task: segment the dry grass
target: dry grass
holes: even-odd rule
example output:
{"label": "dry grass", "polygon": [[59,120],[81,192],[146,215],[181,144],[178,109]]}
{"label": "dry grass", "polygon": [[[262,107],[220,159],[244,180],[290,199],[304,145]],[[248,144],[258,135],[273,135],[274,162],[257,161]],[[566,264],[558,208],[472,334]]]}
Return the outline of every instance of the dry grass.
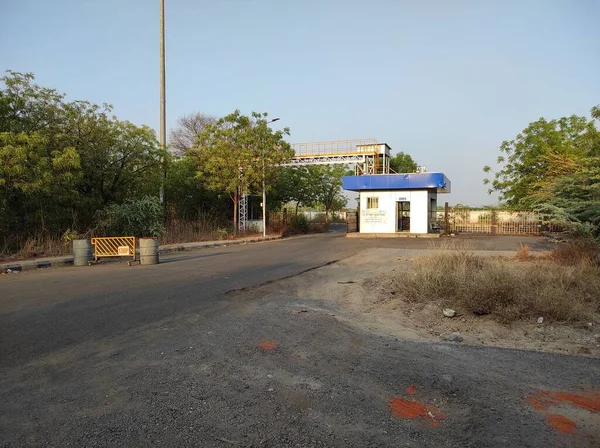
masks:
{"label": "dry grass", "polygon": [[[71,253],[71,241],[65,239],[47,234],[41,234],[34,237],[29,237],[25,239],[13,241],[0,251],[0,261],[34,258],[68,255]],[[15,251],[9,249],[12,247],[20,247],[20,249]]]}
{"label": "dry grass", "polygon": [[[584,261],[570,266],[565,266],[549,260],[539,260],[523,262],[479,256],[465,250],[441,251],[433,257],[415,261],[415,268],[399,275],[394,279],[391,286],[397,296],[402,294],[408,302],[438,302],[442,306],[454,308],[463,312],[475,311],[489,314],[501,322],[540,316],[557,321],[586,321],[597,319],[600,311],[600,269]],[[528,249],[520,248],[519,257],[529,256]]]}
{"label": "dry grass", "polygon": [[531,257],[530,252],[530,246],[521,244],[517,250],[516,256],[515,258],[520,261],[525,261],[530,260]]}
{"label": "dry grass", "polygon": [[552,261],[564,265],[578,265],[582,263],[592,265],[597,264],[600,251],[598,244],[594,240],[585,238],[580,238],[557,244],[553,251],[549,254],[547,258]]}
{"label": "dry grass", "polygon": [[169,223],[164,234],[159,239],[160,244],[168,244],[203,241],[209,241],[221,239],[225,239],[231,233],[229,229],[222,229],[210,222],[196,221],[198,222],[173,222]]}
{"label": "dry grass", "polygon": [[[0,261],[19,260],[35,258],[68,255],[72,254],[71,238],[88,238],[92,236],[91,231],[83,235],[66,232],[62,237],[44,234],[33,237],[12,240],[6,243],[4,248],[0,246]],[[234,235],[232,229],[222,228],[210,221],[198,221],[196,222],[173,222],[168,225],[164,234],[159,238],[160,244],[169,244],[230,239],[256,235],[263,232],[250,231]]]}
{"label": "dry grass", "polygon": [[210,241],[232,239],[258,235],[262,235],[262,230],[261,232],[251,229],[245,232],[238,232],[236,235],[231,228],[220,227],[209,221],[197,221],[195,222],[175,222],[168,225],[164,234],[159,239],[160,244],[171,244],[191,242]]}

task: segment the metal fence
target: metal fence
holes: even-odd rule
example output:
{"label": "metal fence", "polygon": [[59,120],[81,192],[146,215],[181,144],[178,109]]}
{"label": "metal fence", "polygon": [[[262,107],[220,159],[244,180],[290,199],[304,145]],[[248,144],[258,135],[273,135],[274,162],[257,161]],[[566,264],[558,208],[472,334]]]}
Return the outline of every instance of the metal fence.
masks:
{"label": "metal fence", "polygon": [[564,224],[544,222],[540,215],[531,211],[519,211],[484,209],[456,208],[450,208],[445,211],[437,213],[437,220],[441,228],[449,233],[491,234],[506,235],[538,235],[544,232],[560,232],[568,230]]}

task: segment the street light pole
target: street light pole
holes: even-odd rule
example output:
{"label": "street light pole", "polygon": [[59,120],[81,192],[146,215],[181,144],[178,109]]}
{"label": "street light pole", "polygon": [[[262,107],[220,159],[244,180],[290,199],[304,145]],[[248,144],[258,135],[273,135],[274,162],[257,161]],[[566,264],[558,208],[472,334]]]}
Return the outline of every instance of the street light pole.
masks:
{"label": "street light pole", "polygon": [[163,153],[163,173],[160,191],[160,201],[166,206],[165,195],[166,171],[166,155],[164,152],[166,149],[166,104],[165,71],[165,31],[164,8],[164,0],[160,0],[160,124],[159,143]]}
{"label": "street light pole", "polygon": [[[263,144],[262,170],[263,168],[262,179],[262,208],[263,234],[263,238],[266,238],[266,187],[265,164],[265,149]],[[275,118],[265,123],[268,124],[267,125],[274,122],[279,120],[281,118]]]}

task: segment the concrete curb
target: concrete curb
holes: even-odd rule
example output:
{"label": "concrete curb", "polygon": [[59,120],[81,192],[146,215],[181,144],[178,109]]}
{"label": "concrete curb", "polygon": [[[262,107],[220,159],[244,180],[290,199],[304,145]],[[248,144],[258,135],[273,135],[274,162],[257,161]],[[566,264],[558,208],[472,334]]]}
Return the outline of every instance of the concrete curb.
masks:
{"label": "concrete curb", "polygon": [[[159,254],[164,254],[197,250],[206,248],[223,247],[233,245],[238,245],[283,239],[281,235],[276,236],[247,238],[238,240],[228,240],[188,243],[175,244],[159,246]],[[73,256],[65,256],[61,257],[57,257],[29,260],[11,262],[0,265],[0,273],[4,274],[16,272],[73,265]]]}
{"label": "concrete curb", "polygon": [[440,238],[440,234],[426,234],[404,233],[363,233],[353,232],[351,233],[347,233],[346,236],[348,238],[366,238],[370,239],[377,238],[427,238],[431,239],[436,238]]}
{"label": "concrete curb", "polygon": [[237,245],[282,239],[282,236],[278,235],[279,236],[272,236],[264,238],[262,237],[250,238],[238,240],[227,240],[191,243],[184,243],[160,246],[159,247],[159,254],[173,253],[177,252],[194,250],[206,248],[222,247],[232,245]]}

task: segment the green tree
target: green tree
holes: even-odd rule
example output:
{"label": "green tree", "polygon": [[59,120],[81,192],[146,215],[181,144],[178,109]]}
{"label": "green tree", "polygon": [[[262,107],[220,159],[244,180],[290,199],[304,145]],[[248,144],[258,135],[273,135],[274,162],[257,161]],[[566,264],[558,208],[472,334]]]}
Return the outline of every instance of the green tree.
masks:
{"label": "green tree", "polygon": [[417,164],[409,154],[402,152],[400,152],[394,156],[390,158],[390,167],[394,172],[399,173],[412,173],[416,172],[417,168]]}
{"label": "green tree", "polygon": [[169,162],[168,167],[166,186],[166,192],[169,199],[169,207],[171,218],[187,221],[196,221],[200,219],[204,221],[213,221],[215,225],[227,222],[227,218],[230,212],[230,199],[223,193],[208,189],[201,179],[197,177],[197,162],[190,157],[174,158]]}
{"label": "green tree", "polygon": [[[548,121],[542,118],[526,127],[514,140],[503,142],[500,148],[501,155],[496,159],[501,168],[495,172],[492,178],[486,178],[483,182],[490,185],[489,193],[498,192],[501,200],[513,207],[524,208],[530,207],[537,197],[545,189],[544,185],[559,177],[567,175],[587,157],[597,150],[598,131],[593,122],[584,117],[572,116]],[[484,173],[494,172],[490,166],[484,166]]]}
{"label": "green tree", "polygon": [[267,114],[254,113],[250,116],[244,116],[238,110],[220,119],[214,124],[207,124],[198,137],[195,147],[189,151],[189,156],[197,162],[197,175],[209,188],[227,193],[233,201],[234,231],[237,231],[237,208],[242,195],[248,193],[253,189],[258,190],[262,185],[263,179],[270,187],[276,177],[277,165],[288,161],[294,152],[284,139],[284,135],[289,135],[289,129],[274,132],[267,124]]}
{"label": "green tree", "polygon": [[272,197],[274,196],[276,200],[282,203],[286,203],[291,202],[295,203],[297,215],[299,206],[308,206],[316,202],[316,190],[312,172],[306,167],[286,167],[280,169],[279,174],[274,184]]}
{"label": "green tree", "polygon": [[[486,183],[491,184],[490,192],[497,191],[501,193],[501,197],[508,206],[519,208],[530,208],[540,213],[545,221],[574,223],[597,236],[600,232],[600,132],[596,123],[600,120],[600,108],[596,105],[591,112],[592,119],[574,116],[548,121],[541,119],[531,124],[511,142],[504,142],[501,148],[503,154],[497,159],[502,168],[495,173],[493,180],[486,179]],[[493,172],[489,166],[483,169],[488,173]]]}
{"label": "green tree", "polygon": [[111,107],[107,105],[100,106],[84,101],[65,101],[65,96],[52,89],[35,84],[33,75],[10,72],[0,79],[0,236],[1,243],[42,232],[57,235],[69,229],[92,227],[96,211],[112,203],[118,203],[155,192],[162,153],[159,149],[154,133],[150,128],[119,120],[113,116]]}
{"label": "green tree", "polygon": [[330,211],[342,202],[346,205],[347,199],[344,202],[341,188],[342,184],[342,177],[347,174],[347,168],[343,165],[336,165],[328,166],[312,166],[307,169],[310,177],[310,182],[314,192],[313,200],[315,204],[319,204],[323,206],[325,210],[326,222],[328,222],[328,216]]}
{"label": "green tree", "polygon": [[38,231],[52,230],[56,214],[63,214],[77,198],[76,185],[81,178],[78,153],[72,148],[56,149],[48,152],[48,139],[36,133],[19,133],[1,132],[0,140],[0,230],[5,238],[11,233],[35,227]]}

